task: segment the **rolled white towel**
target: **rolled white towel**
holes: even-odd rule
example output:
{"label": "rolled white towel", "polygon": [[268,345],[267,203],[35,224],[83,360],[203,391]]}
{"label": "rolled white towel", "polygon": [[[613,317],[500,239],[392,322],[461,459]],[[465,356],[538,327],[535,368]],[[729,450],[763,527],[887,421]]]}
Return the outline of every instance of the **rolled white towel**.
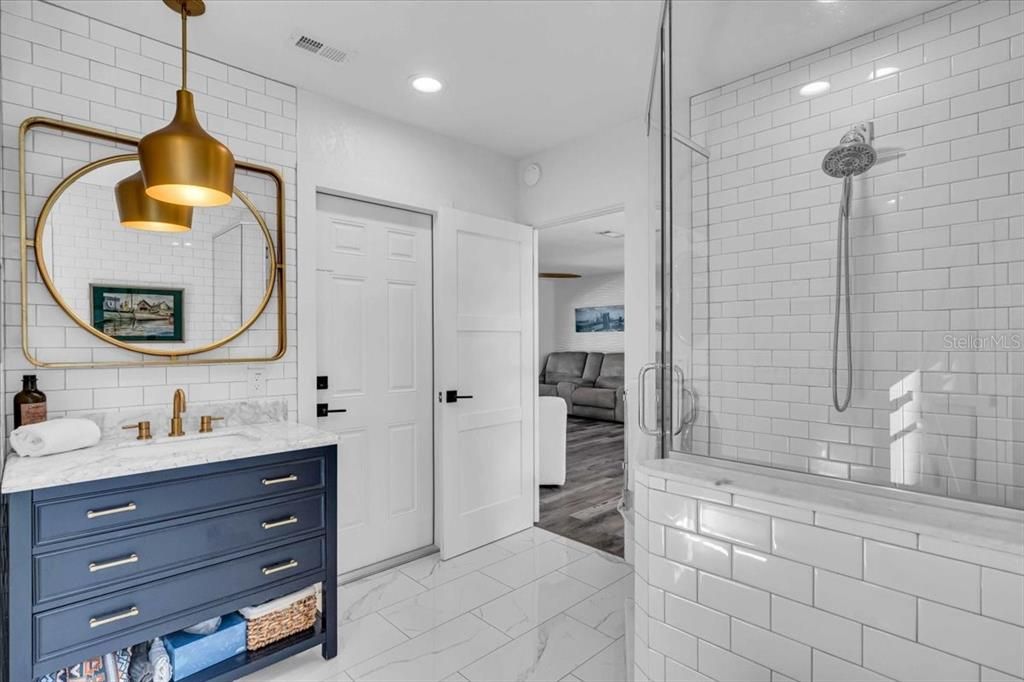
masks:
{"label": "rolled white towel", "polygon": [[88,419],[70,418],[63,418],[19,427],[11,433],[10,440],[13,448],[20,456],[41,456],[60,453],[96,445],[100,441],[101,431],[95,423]]}
{"label": "rolled white towel", "polygon": [[164,645],[162,639],[158,637],[152,641],[149,652],[149,660],[152,665],[152,676],[153,682],[171,682],[173,671],[170,660]]}

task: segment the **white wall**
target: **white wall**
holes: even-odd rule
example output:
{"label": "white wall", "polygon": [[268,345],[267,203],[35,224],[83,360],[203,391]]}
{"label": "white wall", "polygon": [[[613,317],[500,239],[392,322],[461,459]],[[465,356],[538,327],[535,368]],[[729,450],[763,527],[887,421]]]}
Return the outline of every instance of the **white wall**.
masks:
{"label": "white wall", "polygon": [[516,217],[516,162],[496,152],[372,114],[361,109],[308,91],[299,91],[299,138],[298,211],[303,230],[298,242],[300,306],[299,311],[299,362],[300,386],[309,388],[299,391],[299,419],[315,424],[315,340],[316,192],[320,189],[433,213],[445,206],[510,220]]}
{"label": "white wall", "polygon": [[[0,6],[3,135],[5,346],[6,406],[20,387],[22,373],[37,373],[40,387],[48,396],[50,416],[169,403],[175,387],[184,387],[192,401],[221,401],[249,396],[246,366],[197,365],[186,367],[127,369],[44,370],[31,367],[21,352],[20,327],[17,200],[17,127],[26,116],[45,115],[139,136],[164,125],[171,116],[180,75],[180,49],[37,0],[4,2]],[[293,249],[295,234],[295,88],[194,54],[190,58],[190,87],[195,93],[197,112],[206,130],[228,144],[236,158],[279,168],[286,179],[287,236]],[[30,222],[61,176],[93,158],[110,154],[108,146],[77,144],[66,138],[60,145],[30,146],[28,153]],[[109,360],[120,352],[77,330],[64,331],[62,322],[45,335],[37,335],[40,356],[48,360]],[[270,395],[286,398],[294,411],[296,391],[295,324],[289,316],[289,353],[283,361],[263,366]],[[62,315],[33,274],[29,295],[29,325],[37,326]],[[286,270],[289,310],[294,311],[295,266]],[[249,331],[266,338],[266,329]]]}
{"label": "white wall", "polygon": [[[710,237],[695,250],[695,272],[710,274],[697,285],[694,316],[708,333],[698,365],[710,382],[709,417],[697,439],[710,438],[711,455],[875,483],[898,483],[935,493],[1024,507],[1023,385],[1019,345],[978,349],[951,345],[951,339],[1021,339],[1024,239],[1024,75],[1021,65],[1024,3],[990,0],[980,3],[955,3],[833,48],[766,71],[693,98],[693,137],[711,148],[712,160],[699,168],[696,194],[708,194]],[[879,163],[854,180],[851,228],[853,395],[849,409],[841,413],[832,408],[831,376],[837,209],[842,182],[821,172],[822,157],[853,124],[873,120]],[[829,81],[832,90],[815,97],[801,96],[799,88],[810,81]],[[845,360],[841,357],[840,386],[846,386]]]}
{"label": "white wall", "polygon": [[548,354],[556,349],[556,332],[557,281],[548,279],[539,279],[538,284],[538,319],[537,323],[538,343],[538,360],[542,367]]}
{"label": "white wall", "polygon": [[[541,363],[549,352],[558,351],[614,352],[624,352],[625,332],[608,332],[576,333],[575,328],[575,308],[624,304],[624,276],[620,274],[584,276],[578,279],[544,280],[546,285],[540,289],[540,324],[546,327],[541,329]],[[626,329],[630,323],[627,309],[626,314]],[[551,319],[544,319],[549,314]]]}
{"label": "white wall", "polygon": [[[594,212],[623,212],[625,276],[624,301],[628,313],[624,340],[626,387],[631,396],[637,395],[636,375],[641,365],[654,359],[654,262],[653,257],[654,239],[650,227],[649,182],[658,180],[649,176],[648,142],[645,123],[638,119],[584,138],[577,139],[520,160],[519,171],[534,162],[541,164],[543,177],[532,189],[520,183],[518,201],[518,221],[541,227],[584,217]],[[627,418],[628,450],[632,459],[638,461],[652,455],[652,439],[639,433],[635,418]],[[645,104],[638,101],[638,111]]]}

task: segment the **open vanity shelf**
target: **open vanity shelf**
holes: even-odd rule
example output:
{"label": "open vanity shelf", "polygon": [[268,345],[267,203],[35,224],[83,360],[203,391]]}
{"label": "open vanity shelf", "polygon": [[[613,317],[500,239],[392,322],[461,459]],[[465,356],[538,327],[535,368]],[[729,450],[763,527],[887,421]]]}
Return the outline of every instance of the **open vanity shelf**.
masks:
{"label": "open vanity shelf", "polygon": [[314,628],[287,638],[267,646],[257,651],[240,654],[184,678],[179,682],[233,682],[241,675],[251,673],[326,642],[323,627],[319,622]]}

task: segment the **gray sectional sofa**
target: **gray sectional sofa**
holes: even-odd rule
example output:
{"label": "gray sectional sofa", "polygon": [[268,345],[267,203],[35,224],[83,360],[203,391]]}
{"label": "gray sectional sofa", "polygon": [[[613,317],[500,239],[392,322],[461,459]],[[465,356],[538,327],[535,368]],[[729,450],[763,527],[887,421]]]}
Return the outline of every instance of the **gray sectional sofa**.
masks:
{"label": "gray sectional sofa", "polygon": [[549,353],[540,376],[539,395],[544,396],[559,396],[565,400],[570,415],[617,422],[624,422],[624,353],[594,353],[566,351]]}

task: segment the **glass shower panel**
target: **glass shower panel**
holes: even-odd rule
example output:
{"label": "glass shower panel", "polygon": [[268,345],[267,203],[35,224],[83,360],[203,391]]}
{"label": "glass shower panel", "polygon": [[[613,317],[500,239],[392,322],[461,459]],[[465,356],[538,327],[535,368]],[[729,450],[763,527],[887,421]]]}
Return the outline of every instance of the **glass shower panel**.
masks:
{"label": "glass shower panel", "polygon": [[710,394],[710,368],[708,279],[709,275],[708,226],[708,166],[705,151],[677,132],[673,141],[674,187],[672,230],[672,307],[671,364],[674,372],[672,450],[708,456],[709,450],[707,411],[704,403]]}
{"label": "glass shower panel", "polygon": [[[940,76],[916,71],[939,119],[923,118],[904,73],[926,62],[914,49],[894,53],[883,49],[894,33],[926,20],[919,16],[865,35],[848,35],[823,52],[771,63],[709,88],[675,80],[673,129],[680,140],[673,148],[671,359],[680,381],[673,391],[673,452],[706,456],[1024,509],[1024,212],[1022,134],[1018,100],[1024,80],[1007,57],[976,75],[987,84],[961,95],[944,92]],[[685,21],[690,3],[673,2],[676,26]],[[840,234],[840,206],[848,208],[848,243]],[[1016,24],[1009,36],[989,36],[996,43],[1024,38]],[[677,44],[675,60],[693,59]],[[843,398],[852,381],[849,406]]]}

